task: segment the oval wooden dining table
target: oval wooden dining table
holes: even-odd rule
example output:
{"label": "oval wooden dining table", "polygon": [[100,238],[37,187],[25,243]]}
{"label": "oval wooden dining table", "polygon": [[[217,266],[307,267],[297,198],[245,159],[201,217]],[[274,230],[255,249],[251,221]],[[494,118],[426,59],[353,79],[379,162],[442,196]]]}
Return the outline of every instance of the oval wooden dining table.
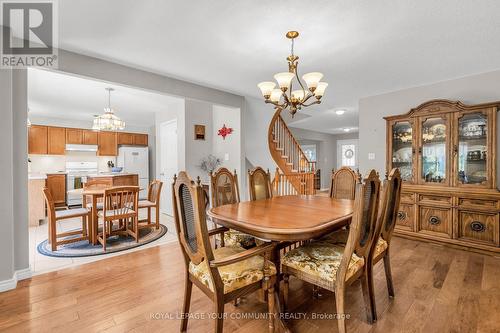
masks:
{"label": "oval wooden dining table", "polygon": [[[318,196],[295,195],[293,196],[279,196],[267,199],[243,202],[216,207],[209,210],[208,214],[216,224],[245,233],[264,240],[276,242],[293,242],[309,240],[320,237],[325,234],[337,230],[350,223],[353,211],[354,200],[334,199],[328,197]],[[280,277],[278,268],[278,275],[276,293],[276,300],[278,311],[282,314],[282,303],[278,294]],[[280,315],[276,317],[283,331],[290,332],[285,322],[280,319],[284,317]],[[275,262],[279,269],[279,245],[278,251],[275,255]]]}

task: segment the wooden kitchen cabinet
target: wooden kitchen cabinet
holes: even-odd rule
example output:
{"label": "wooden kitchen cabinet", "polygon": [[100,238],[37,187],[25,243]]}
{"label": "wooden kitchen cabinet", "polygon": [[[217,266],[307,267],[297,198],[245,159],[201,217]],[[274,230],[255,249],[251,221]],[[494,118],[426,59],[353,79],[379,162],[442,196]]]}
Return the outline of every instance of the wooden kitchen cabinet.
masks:
{"label": "wooden kitchen cabinet", "polygon": [[95,177],[89,176],[88,179],[91,180],[98,179],[103,182],[105,182],[111,186],[138,186],[138,175],[136,174],[126,174],[122,175],[118,174],[114,174],[116,175],[102,176]]}
{"label": "wooden kitchen cabinet", "polygon": [[47,126],[31,125],[28,131],[28,154],[48,154],[48,130]]}
{"label": "wooden kitchen cabinet", "polygon": [[53,198],[54,202],[56,206],[66,206],[66,174],[47,174],[46,185],[50,192]]}
{"label": "wooden kitchen cabinet", "polygon": [[66,133],[66,129],[59,127],[48,127],[48,155],[65,155]]}
{"label": "wooden kitchen cabinet", "polygon": [[83,131],[82,129],[83,139],[83,144],[93,145],[97,145],[98,143],[98,133],[97,131],[89,130],[84,129]]}
{"label": "wooden kitchen cabinet", "polygon": [[148,146],[148,135],[146,134],[134,134],[134,145],[143,146]]}
{"label": "wooden kitchen cabinet", "polygon": [[98,154],[101,156],[116,156],[117,154],[117,133],[115,132],[102,131],[98,133]]}
{"label": "wooden kitchen cabinet", "polygon": [[66,143],[69,144],[83,144],[83,131],[82,129],[72,128],[66,128]]}
{"label": "wooden kitchen cabinet", "polygon": [[134,143],[134,134],[130,133],[125,133],[121,132],[119,133],[118,134],[118,144],[121,145],[133,145]]}

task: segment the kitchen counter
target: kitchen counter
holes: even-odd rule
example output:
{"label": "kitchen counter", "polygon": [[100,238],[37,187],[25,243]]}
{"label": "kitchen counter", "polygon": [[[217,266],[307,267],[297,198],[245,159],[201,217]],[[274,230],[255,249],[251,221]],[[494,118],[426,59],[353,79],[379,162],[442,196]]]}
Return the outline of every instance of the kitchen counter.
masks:
{"label": "kitchen counter", "polygon": [[130,176],[134,176],[138,174],[119,172],[121,173],[105,172],[103,173],[93,174],[89,174],[88,177],[94,178],[105,177],[103,178],[111,177]]}
{"label": "kitchen counter", "polygon": [[30,180],[34,180],[47,179],[47,175],[68,174],[67,173],[63,171],[60,171],[56,172],[49,172],[45,173],[37,172],[32,172],[28,173],[28,179]]}

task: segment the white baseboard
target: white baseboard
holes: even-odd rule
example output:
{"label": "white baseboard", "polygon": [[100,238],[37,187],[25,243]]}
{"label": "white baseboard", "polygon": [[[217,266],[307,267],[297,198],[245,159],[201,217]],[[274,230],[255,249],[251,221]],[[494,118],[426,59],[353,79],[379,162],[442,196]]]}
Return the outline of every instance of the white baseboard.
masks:
{"label": "white baseboard", "polygon": [[28,267],[28,268],[15,271],[13,276],[11,279],[0,281],[0,292],[2,292],[10,290],[15,289],[17,285],[17,282],[22,280],[27,279],[32,277],[32,272],[30,267]]}

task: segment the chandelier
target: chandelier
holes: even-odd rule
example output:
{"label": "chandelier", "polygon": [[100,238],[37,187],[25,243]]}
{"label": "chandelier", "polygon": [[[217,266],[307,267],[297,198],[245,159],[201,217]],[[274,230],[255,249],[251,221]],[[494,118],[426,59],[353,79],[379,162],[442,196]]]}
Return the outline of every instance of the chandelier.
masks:
{"label": "chandelier", "polygon": [[[276,83],[270,81],[262,82],[258,84],[266,103],[271,103],[277,108],[284,110],[288,108],[292,116],[299,110],[312,105],[321,103],[321,99],[328,85],[326,82],[320,82],[324,74],[317,72],[311,72],[303,75],[302,78],[307,86],[307,90],[299,77],[297,69],[299,56],[294,55],[294,39],[300,35],[297,31],[290,31],[286,33],[286,37],[291,40],[291,55],[286,58],[288,62],[288,72],[275,73],[274,77],[280,87],[275,89]],[[293,90],[293,80],[295,77],[300,89]],[[316,98],[307,104],[305,103],[313,97]]]}
{"label": "chandelier", "polygon": [[115,90],[112,88],[104,88],[108,93],[108,107],[104,108],[105,113],[102,115],[94,117],[92,129],[95,130],[104,130],[108,131],[123,130],[125,127],[125,122],[121,120],[121,119],[114,115],[114,111],[111,107],[110,98],[111,92]]}

